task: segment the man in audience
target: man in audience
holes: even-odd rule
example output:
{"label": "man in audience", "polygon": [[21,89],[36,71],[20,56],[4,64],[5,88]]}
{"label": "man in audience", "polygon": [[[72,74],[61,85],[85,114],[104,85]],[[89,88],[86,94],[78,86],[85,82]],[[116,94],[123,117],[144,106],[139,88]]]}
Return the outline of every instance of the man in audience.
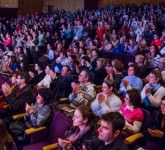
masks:
{"label": "man in audience", "polygon": [[[101,117],[100,123],[100,127],[98,129],[98,138],[93,144],[92,150],[128,150],[127,146],[123,143],[123,139],[121,137],[121,132],[124,127],[125,123],[123,116],[120,113],[116,112],[111,112],[107,114],[106,114]],[[84,150],[86,150],[86,146],[84,144],[83,149]]]}
{"label": "man in audience", "polygon": [[[24,110],[25,106],[26,103],[30,104],[34,102],[33,96],[30,86],[28,84],[28,74],[24,73],[22,73],[17,76],[17,87],[13,88],[15,89],[10,89],[10,86],[6,86],[7,83],[5,83],[5,87],[3,84],[2,89],[3,90],[5,97],[5,101],[9,104],[11,105],[12,109],[12,113],[14,114],[23,113],[25,109]],[[9,90],[6,90],[7,89]]]}
{"label": "man in audience", "polygon": [[71,84],[74,80],[72,76],[70,75],[71,71],[69,66],[65,65],[62,67],[61,74],[61,75],[57,77],[55,77],[50,86],[50,88],[53,92],[53,99],[58,100],[61,98],[68,97],[72,90]]}
{"label": "man in audience", "polygon": [[88,70],[82,70],[79,76],[78,77],[79,84],[74,82],[71,84],[72,88],[72,92],[69,96],[69,99],[72,103],[73,101],[78,103],[79,104],[88,104],[93,101],[96,96],[96,93],[94,85],[92,82],[93,76],[92,72],[91,72]]}

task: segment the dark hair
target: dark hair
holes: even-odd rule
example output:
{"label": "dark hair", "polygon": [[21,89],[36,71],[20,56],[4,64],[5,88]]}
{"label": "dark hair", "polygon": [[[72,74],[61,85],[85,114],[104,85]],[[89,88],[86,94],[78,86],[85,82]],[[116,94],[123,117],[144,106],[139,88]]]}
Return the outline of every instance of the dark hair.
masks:
{"label": "dark hair", "polygon": [[157,70],[155,69],[150,72],[152,75],[153,73],[157,80],[158,79],[160,80],[158,82],[163,85],[164,84],[163,81],[162,75],[160,71],[161,70]]}
{"label": "dark hair", "polygon": [[41,88],[38,90],[38,94],[42,97],[43,97],[44,101],[45,104],[49,102],[51,97],[51,94],[49,89],[47,88]]}
{"label": "dark hair", "polygon": [[120,61],[116,61],[114,65],[114,66],[117,71],[122,72],[124,70],[124,66]]}
{"label": "dark hair", "polygon": [[127,93],[129,97],[130,101],[131,104],[135,107],[139,107],[141,103],[141,97],[140,92],[136,89],[130,89],[132,90],[128,90]]}
{"label": "dark hair", "polygon": [[86,117],[88,119],[87,124],[88,125],[94,125],[95,121],[94,123],[95,119],[95,117],[90,107],[86,105],[82,105],[80,106],[75,109],[79,110],[82,115],[82,116],[85,120]]}
{"label": "dark hair", "polygon": [[94,74],[90,71],[86,69],[81,70],[85,72],[85,75],[88,79],[88,81],[92,82],[94,78]]}
{"label": "dark hair", "polygon": [[121,130],[123,129],[125,125],[125,121],[122,115],[118,112],[111,112],[109,113],[104,114],[101,118],[101,120],[111,123],[112,123],[113,132],[117,130],[123,131]]}
{"label": "dark hair", "polygon": [[165,100],[165,96],[164,95],[161,99],[161,100]]}
{"label": "dark hair", "polygon": [[3,147],[5,147],[4,150],[7,146],[8,147],[12,148],[10,147],[14,142],[12,138],[9,134],[4,123],[2,119],[0,119],[0,133],[1,137],[0,142],[0,146],[3,150]]}
{"label": "dark hair", "polygon": [[29,83],[30,79],[30,77],[28,73],[26,72],[21,72],[23,73],[19,73],[17,77],[20,76],[22,78],[20,79],[25,79],[25,82],[28,83]]}
{"label": "dark hair", "polygon": [[67,71],[71,71],[71,69],[69,65],[65,65],[62,67],[66,67],[67,69]]}
{"label": "dark hair", "polygon": [[109,88],[114,86],[114,81],[113,81],[109,79],[106,79],[102,82],[108,85],[106,86],[110,87]]}

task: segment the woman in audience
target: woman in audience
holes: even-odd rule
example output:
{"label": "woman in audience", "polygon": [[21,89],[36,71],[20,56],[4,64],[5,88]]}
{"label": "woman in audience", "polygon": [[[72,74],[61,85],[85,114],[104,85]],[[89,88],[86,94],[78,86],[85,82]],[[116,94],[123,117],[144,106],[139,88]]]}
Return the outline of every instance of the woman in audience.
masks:
{"label": "woman in audience", "polygon": [[142,110],[139,108],[141,103],[141,99],[140,92],[138,90],[134,89],[130,90],[128,90],[126,95],[124,99],[125,103],[123,104],[121,108],[121,112],[125,120],[125,129],[124,129],[128,134],[130,133],[134,133],[139,132],[142,126],[142,122],[144,118]]}
{"label": "woman in audience", "polygon": [[122,104],[122,103],[119,97],[117,96],[116,95],[113,91],[114,87],[114,82],[112,80],[106,79],[108,80],[104,80],[102,86],[102,92],[97,94],[96,99],[92,102],[91,107],[92,111],[98,116],[100,116],[106,113],[110,112],[114,112],[119,111]]}
{"label": "woman in audience", "polygon": [[30,105],[26,103],[26,105],[25,109],[26,113],[25,120],[16,120],[15,122],[11,122],[9,126],[9,128],[12,134],[17,138],[20,136],[23,136],[24,132],[25,129],[33,127],[39,127],[45,125],[47,125],[49,121],[51,114],[51,109],[48,103],[50,100],[50,92],[49,90],[45,88],[42,88],[38,90],[38,95],[36,96],[36,100],[35,104],[32,104]]}
{"label": "woman in audience", "polygon": [[16,150],[16,147],[13,139],[9,133],[8,132],[3,121],[0,119],[0,136],[1,134],[0,143],[0,150]]}
{"label": "woman in audience", "polygon": [[152,116],[151,119],[151,120],[148,130],[148,139],[146,144],[146,148],[150,150],[164,150],[165,144],[165,115],[165,96],[163,97],[162,97],[160,105],[161,105],[161,110],[159,111],[155,111]]}
{"label": "woman in audience", "polygon": [[72,119],[73,119],[73,129],[67,132],[68,134],[68,136],[64,139],[59,138],[58,141],[59,146],[58,149],[77,150],[81,150],[84,144],[85,146],[86,144],[87,149],[91,149],[91,145],[94,140],[95,135],[94,132],[94,120],[95,120],[94,116],[92,112],[88,106],[80,106],[75,110],[74,115]]}
{"label": "woman in audience", "polygon": [[160,107],[161,98],[164,96],[165,96],[165,88],[162,83],[162,78],[161,74],[159,70],[154,70],[152,71],[151,71],[148,77],[148,82],[144,87],[141,93],[142,101],[144,104],[146,108],[151,109],[151,111],[159,107]]}

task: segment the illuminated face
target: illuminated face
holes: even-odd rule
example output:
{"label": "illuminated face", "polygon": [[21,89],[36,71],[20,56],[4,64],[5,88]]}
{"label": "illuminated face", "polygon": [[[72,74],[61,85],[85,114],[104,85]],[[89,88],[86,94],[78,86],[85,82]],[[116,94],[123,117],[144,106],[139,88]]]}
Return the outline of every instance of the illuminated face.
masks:
{"label": "illuminated face", "polygon": [[161,112],[164,116],[165,115],[165,99],[161,101]]}
{"label": "illuminated face", "polygon": [[86,72],[84,71],[82,71],[78,77],[80,83],[83,82],[87,81]]}
{"label": "illuminated face", "polygon": [[99,134],[98,137],[101,141],[107,142],[111,141],[111,140],[113,137],[113,130],[112,123],[107,122],[103,120],[101,120],[101,124],[99,128],[98,129]]}
{"label": "illuminated face", "polygon": [[134,76],[135,75],[134,68],[133,67],[129,67],[128,72],[129,77],[130,76]]}
{"label": "illuminated face", "polygon": [[154,85],[159,82],[158,81],[158,80],[154,74],[150,73],[149,76],[149,83],[153,85]]}
{"label": "illuminated face", "polygon": [[36,98],[36,103],[39,104],[43,104],[44,102],[44,100],[42,96],[38,94]]}
{"label": "illuminated face", "polygon": [[111,93],[111,89],[112,88],[108,87],[108,85],[104,82],[103,81],[102,88],[103,93],[107,94]]}
{"label": "illuminated face", "polygon": [[86,123],[81,113],[77,108],[74,113],[74,115],[72,119],[73,121],[73,126],[76,127],[84,125]]}

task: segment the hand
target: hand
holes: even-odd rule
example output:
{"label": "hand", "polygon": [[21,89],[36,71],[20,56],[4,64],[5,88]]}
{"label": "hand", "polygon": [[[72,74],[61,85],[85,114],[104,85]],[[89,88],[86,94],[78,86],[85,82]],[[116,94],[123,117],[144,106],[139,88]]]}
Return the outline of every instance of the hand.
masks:
{"label": "hand", "polygon": [[148,128],[148,130],[149,134],[153,137],[162,138],[164,134],[163,132],[157,129],[151,130],[153,129]]}
{"label": "hand", "polygon": [[60,138],[58,138],[58,144],[64,149],[65,149],[70,146],[71,146],[71,141],[67,140],[64,140]]}
{"label": "hand", "polygon": [[123,79],[122,82],[125,88],[127,88],[129,82],[127,80]]}
{"label": "hand", "polygon": [[145,91],[146,95],[150,95],[151,94],[151,90],[150,87],[146,86],[148,87],[145,87]]}
{"label": "hand", "polygon": [[99,94],[98,96],[98,100],[100,104],[101,103],[105,101],[105,96],[103,94]]}

